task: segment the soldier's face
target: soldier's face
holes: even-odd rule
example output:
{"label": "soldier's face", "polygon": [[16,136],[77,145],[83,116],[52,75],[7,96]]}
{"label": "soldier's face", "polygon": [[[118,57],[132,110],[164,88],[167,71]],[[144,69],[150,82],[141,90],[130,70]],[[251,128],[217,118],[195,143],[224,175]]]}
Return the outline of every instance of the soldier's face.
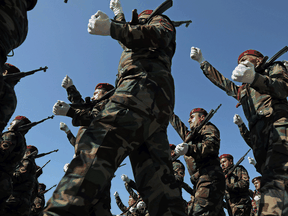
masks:
{"label": "soldier's face", "polygon": [[255,180],[253,184],[254,184],[256,190],[259,190],[261,186],[260,180]]}
{"label": "soldier's face", "polygon": [[221,166],[222,170],[224,170],[229,167],[229,166],[233,164],[232,160],[227,158],[222,158],[220,161]]}
{"label": "soldier's face", "polygon": [[128,204],[129,206],[133,205],[136,201],[130,196],[129,197]]}
{"label": "soldier's face", "polygon": [[253,64],[254,64],[254,67],[257,67],[261,62],[262,60],[263,59],[252,55],[244,55],[239,61],[239,63],[243,62],[247,60]]}
{"label": "soldier's face", "polygon": [[198,113],[192,113],[190,116],[189,121],[188,119],[189,126],[190,124],[190,129],[192,129],[198,126],[202,120],[203,121],[205,118],[206,117],[202,114]]}
{"label": "soldier's face", "polygon": [[106,91],[103,89],[96,89],[94,92],[93,97],[91,97],[91,100],[96,100],[101,98],[107,91]]}

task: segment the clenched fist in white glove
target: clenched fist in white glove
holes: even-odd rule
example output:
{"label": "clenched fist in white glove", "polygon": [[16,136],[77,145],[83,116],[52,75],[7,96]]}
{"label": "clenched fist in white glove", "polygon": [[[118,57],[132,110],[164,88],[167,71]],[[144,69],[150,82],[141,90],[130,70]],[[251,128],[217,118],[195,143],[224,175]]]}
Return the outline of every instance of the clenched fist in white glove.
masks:
{"label": "clenched fist in white glove", "polygon": [[251,84],[254,80],[255,76],[255,69],[254,64],[253,64],[247,60],[243,62],[242,62],[233,70],[231,78],[235,81],[245,83]]}
{"label": "clenched fist in white glove", "polygon": [[58,100],[54,105],[53,108],[53,112],[55,115],[59,115],[66,116],[67,113],[70,108],[70,105],[66,103],[63,101]]}
{"label": "clenched fist in white glove", "polygon": [[202,53],[200,49],[196,47],[191,47],[191,50],[190,55],[191,59],[195,60],[196,61],[200,64],[204,61],[206,60],[204,59]]}
{"label": "clenched fist in white glove", "polygon": [[110,29],[111,23],[109,17],[103,12],[99,10],[98,9],[97,13],[91,16],[91,19],[89,19],[88,28],[88,32],[91,34],[106,36],[110,35]]}
{"label": "clenched fist in white glove", "polygon": [[66,163],[63,168],[63,169],[65,173],[68,169],[69,163]]}
{"label": "clenched fist in white glove", "polygon": [[237,114],[235,114],[233,118],[233,122],[239,126],[244,123],[243,122],[243,121],[241,117]]}
{"label": "clenched fist in white glove", "polygon": [[73,82],[71,78],[67,75],[66,74],[66,78],[65,76],[62,82],[61,86],[66,89],[74,84],[73,83]]}
{"label": "clenched fist in white glove", "polygon": [[69,130],[70,132],[70,130],[66,124],[62,122],[60,122],[60,130],[63,130],[66,134]]}
{"label": "clenched fist in white glove", "polygon": [[122,173],[121,178],[122,180],[128,183],[130,182],[130,179],[127,175],[123,174]]}
{"label": "clenched fist in white glove", "polygon": [[187,143],[182,143],[178,145],[177,145],[174,151],[175,151],[176,155],[185,155],[188,151],[189,146],[188,145]]}
{"label": "clenched fist in white glove", "polygon": [[119,197],[119,195],[117,191],[115,191],[114,195],[115,197]]}
{"label": "clenched fist in white glove", "polygon": [[121,5],[120,0],[111,0],[110,3],[110,8],[113,12],[116,17],[119,13],[123,13],[123,10]]}
{"label": "clenched fist in white glove", "polygon": [[146,208],[146,204],[142,201],[140,201],[137,205],[137,209],[142,210],[145,208]]}
{"label": "clenched fist in white glove", "polygon": [[253,165],[255,166],[256,164],[255,160],[253,158],[249,157],[248,158],[248,162]]}

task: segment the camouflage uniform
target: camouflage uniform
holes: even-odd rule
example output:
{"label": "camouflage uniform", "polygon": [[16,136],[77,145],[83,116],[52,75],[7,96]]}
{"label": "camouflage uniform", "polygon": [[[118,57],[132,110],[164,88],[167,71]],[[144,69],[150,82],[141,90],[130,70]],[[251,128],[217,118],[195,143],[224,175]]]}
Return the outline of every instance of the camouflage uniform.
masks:
{"label": "camouflage uniform", "polygon": [[41,215],[42,211],[43,211],[45,204],[45,196],[44,196],[46,185],[44,189],[43,185],[42,188],[39,184],[39,190],[37,191],[37,195],[35,199],[34,199],[31,207],[31,211],[30,216],[37,216]]}
{"label": "camouflage uniform", "polygon": [[286,97],[288,96],[288,74],[284,65],[280,62],[276,62],[272,65],[262,74],[256,73],[253,83],[238,86],[218,72],[209,62],[205,61],[200,65],[205,75],[210,81],[240,102],[243,108],[244,113],[249,123],[250,137],[251,144],[255,158],[257,162],[256,167],[257,171],[262,174],[261,187],[261,199],[260,212],[264,215],[288,215],[288,208],[284,207],[288,205],[288,196],[287,192],[288,178],[287,170],[288,152],[288,138],[287,134],[288,126],[288,105]]}
{"label": "camouflage uniform", "polygon": [[26,149],[26,141],[24,137],[21,133],[13,131],[9,131],[2,134],[0,148],[0,214],[2,209],[4,209],[5,203],[5,202],[9,197],[12,193],[12,179],[13,173],[16,167],[19,163],[23,157]]}
{"label": "camouflage uniform", "polygon": [[[250,216],[258,216],[260,202],[261,192],[257,190],[254,190],[254,192],[252,196],[252,202],[251,200],[252,207]],[[255,199],[255,197],[258,197],[258,199]]]}
{"label": "camouflage uniform", "polygon": [[[249,194],[249,176],[247,170],[241,165],[239,165],[231,174],[231,175],[226,178],[226,185],[225,196],[226,204],[228,203],[230,206],[233,215],[249,216],[249,215],[251,211],[251,202]],[[227,168],[224,172],[225,174],[234,166],[233,164]]]}
{"label": "camouflage uniform", "polygon": [[126,47],[123,52],[119,63],[118,86],[114,94],[109,100],[104,109],[98,113],[84,133],[79,141],[77,155],[71,162],[67,171],[54,192],[53,196],[48,202],[47,207],[44,211],[44,215],[59,215],[63,214],[70,215],[77,214],[88,215],[94,205],[99,203],[99,199],[103,196],[103,192],[113,177],[114,173],[124,159],[129,155],[137,187],[149,209],[150,215],[185,215],[184,210],[181,205],[180,188],[176,185],[174,176],[166,131],[174,106],[174,83],[171,73],[171,61],[175,51],[175,28],[167,17],[158,14],[147,25],[134,25],[112,22],[111,27],[111,37],[119,41]]}
{"label": "camouflage uniform", "polygon": [[[220,145],[220,132],[213,124],[209,122],[202,128],[200,136],[198,136],[197,140],[188,143],[189,147],[188,151],[184,157],[187,164],[188,170],[191,163],[193,168],[190,167],[191,182],[193,183],[195,192],[194,202],[192,210],[189,215],[216,215],[223,214],[222,203],[225,187],[225,181],[218,157]],[[170,123],[178,133],[183,141],[185,139],[189,132],[188,128],[184,124],[177,115],[173,114],[170,119]]]}
{"label": "camouflage uniform", "polygon": [[0,6],[0,17],[1,21],[0,26],[0,35],[1,33],[0,42],[0,75],[4,70],[3,66],[7,59],[7,55],[11,50],[16,48],[21,45],[24,41],[26,37],[28,30],[27,11],[32,10],[36,4],[37,0],[2,0]]}
{"label": "camouflage uniform", "polygon": [[13,192],[12,194],[7,201],[6,208],[7,206],[6,214],[4,215],[11,216],[28,216],[30,213],[32,203],[33,189],[33,185],[34,187],[36,180],[37,182],[36,175],[36,167],[35,160],[33,156],[29,157],[28,155],[28,157],[24,157],[24,159],[20,162],[22,163],[16,170],[13,175]]}

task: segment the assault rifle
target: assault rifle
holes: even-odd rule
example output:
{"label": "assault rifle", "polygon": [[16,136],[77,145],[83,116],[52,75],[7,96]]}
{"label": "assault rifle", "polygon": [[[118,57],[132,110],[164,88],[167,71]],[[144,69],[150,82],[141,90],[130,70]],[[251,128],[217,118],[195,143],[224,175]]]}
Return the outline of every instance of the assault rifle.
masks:
{"label": "assault rifle", "polygon": [[178,27],[182,25],[183,24],[185,24],[185,27],[188,27],[190,24],[191,23],[193,22],[190,20],[186,20],[188,21],[172,21],[172,22],[174,26],[174,27]]}
{"label": "assault rifle", "polygon": [[4,80],[19,80],[24,77],[30,75],[34,74],[35,72],[42,71],[42,69],[45,73],[48,68],[46,65],[44,68],[41,67],[38,69],[26,72],[21,72],[10,74],[5,75],[3,76]]}
{"label": "assault rifle", "polygon": [[51,160],[48,161],[41,167],[36,170],[36,172],[38,172],[44,168]]}
{"label": "assault rifle", "polygon": [[43,191],[43,192],[40,193],[44,194],[53,188],[57,186],[57,184],[54,185],[48,189]]}
{"label": "assault rifle", "polygon": [[247,154],[248,154],[251,149],[249,149],[238,161],[227,173],[225,176],[225,178],[229,177],[233,172],[242,162],[245,158]]}
{"label": "assault rifle", "polygon": [[59,149],[58,149],[45,153],[38,154],[35,158],[39,158],[45,156],[54,152],[58,152]]}
{"label": "assault rifle", "polygon": [[34,122],[23,125],[18,127],[17,130],[18,131],[25,131],[30,129],[34,126],[36,126],[36,125],[45,121],[49,119],[53,119],[54,117],[54,115],[50,116],[37,122]]}
{"label": "assault rifle", "polygon": [[171,0],[167,0],[164,2],[154,10],[153,11],[148,18],[146,22],[147,23],[152,20],[153,17],[157,15],[159,15],[163,13],[171,7],[173,6],[173,1]]}
{"label": "assault rifle", "polygon": [[256,72],[261,73],[265,71],[265,69],[266,69],[274,63],[275,61],[276,60],[281,56],[288,51],[288,46],[286,46],[279,51],[273,56],[268,60],[268,56],[265,56],[262,61],[260,65],[257,67],[255,69]]}
{"label": "assault rifle", "polygon": [[[199,135],[199,133],[203,127],[204,126],[206,125],[218,110],[221,106],[223,104],[220,104],[215,110],[211,109],[209,113],[207,114],[205,118],[200,124],[200,125],[193,129],[193,131],[189,132],[189,133],[184,141],[184,143],[187,143],[196,139]],[[180,156],[179,154],[178,156],[174,156],[172,159],[172,161],[173,161],[177,160]]]}

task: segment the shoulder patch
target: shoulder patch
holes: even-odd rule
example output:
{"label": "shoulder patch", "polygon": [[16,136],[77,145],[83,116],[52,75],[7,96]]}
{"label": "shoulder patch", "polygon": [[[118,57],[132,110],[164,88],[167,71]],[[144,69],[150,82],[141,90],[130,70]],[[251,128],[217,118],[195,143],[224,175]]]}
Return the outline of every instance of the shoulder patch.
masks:
{"label": "shoulder patch", "polygon": [[173,28],[172,24],[171,24],[165,20],[164,19],[160,19],[160,25],[167,29],[167,30],[172,31],[173,31]]}

